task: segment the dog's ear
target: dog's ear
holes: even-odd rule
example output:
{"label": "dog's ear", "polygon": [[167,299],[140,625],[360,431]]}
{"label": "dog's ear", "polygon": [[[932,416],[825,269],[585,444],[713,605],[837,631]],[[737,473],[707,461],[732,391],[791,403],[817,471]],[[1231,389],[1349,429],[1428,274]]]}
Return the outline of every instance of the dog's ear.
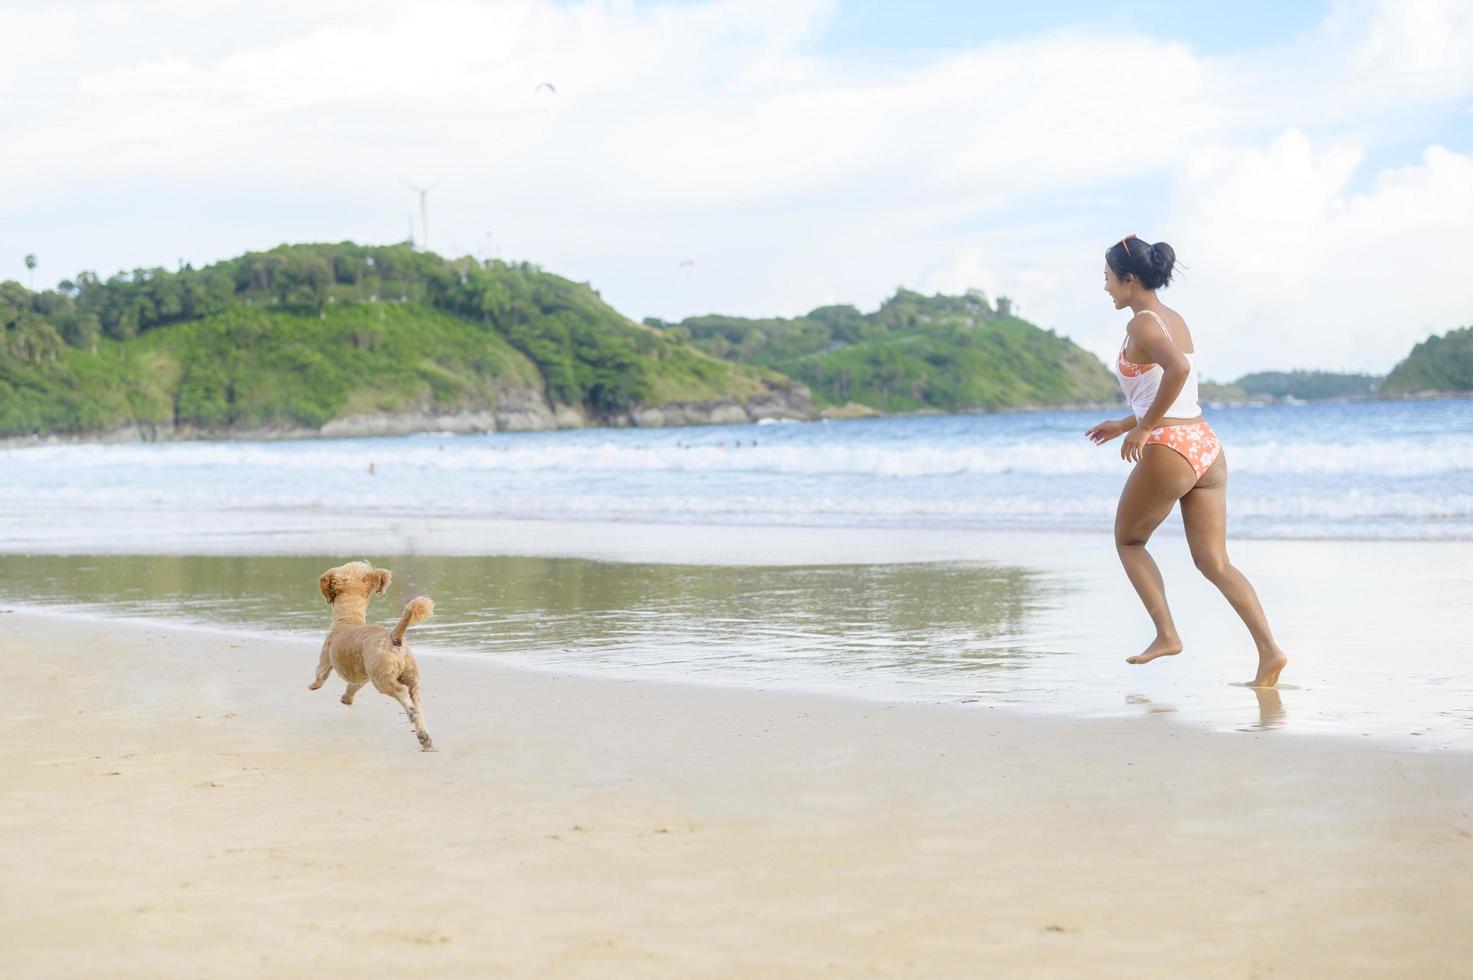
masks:
{"label": "dog's ear", "polygon": [[334,601],[337,593],[333,571],[330,570],[319,577],[319,589],[326,601],[330,604]]}
{"label": "dog's ear", "polygon": [[392,574],[389,570],[383,569],[376,569],[370,573],[369,578],[372,594],[384,594],[391,582]]}

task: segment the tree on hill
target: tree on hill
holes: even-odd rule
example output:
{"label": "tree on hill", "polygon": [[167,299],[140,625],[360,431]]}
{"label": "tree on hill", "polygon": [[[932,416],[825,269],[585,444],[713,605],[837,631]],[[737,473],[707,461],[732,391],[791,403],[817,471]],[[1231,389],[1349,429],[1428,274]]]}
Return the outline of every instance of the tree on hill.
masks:
{"label": "tree on hill", "polygon": [[1114,401],[1117,396],[1114,380],[1097,358],[1063,338],[1002,312],[1012,306],[1000,297],[996,310],[979,290],[958,296],[926,295],[900,287],[872,313],[865,314],[851,306],[824,306],[798,317],[753,319],[714,315],[688,318],[677,324],[659,323],[664,332],[686,338],[710,355],[776,369],[809,385],[819,403],[857,402],[883,411],[952,410],[1089,401]]}
{"label": "tree on hill", "polygon": [[603,302],[591,287],[543,272],[533,264],[450,260],[402,246],[287,245],[198,268],[138,269],[104,278],[86,271],[38,294],[15,282],[0,283],[0,435],[107,429],[131,420],[202,427],[320,426],[344,413],[421,408],[426,400],[440,409],[485,408],[502,388],[539,390],[551,404],[579,407],[594,417],[613,418],[642,404],[748,398],[798,388],[768,371],[714,360],[673,336],[633,323]]}
{"label": "tree on hill", "polygon": [[197,270],[187,264],[175,272],[153,267],[103,278],[86,271],[67,281],[43,315],[73,347],[90,348],[99,334],[121,342],[173,323],[200,320],[238,306],[260,306],[322,317],[332,303],[419,302],[481,323],[504,336],[544,370],[549,397],[561,404],[586,404],[598,412],[618,411],[639,401],[647,391],[642,357],[668,341],[653,332],[643,331],[606,306],[587,288],[522,265],[466,260],[451,261],[401,245],[375,247],[344,243],[333,245],[297,245],[248,254]]}
{"label": "tree on hill", "polygon": [[1290,372],[1258,372],[1245,375],[1233,383],[1249,397],[1260,396],[1275,398],[1289,397],[1307,400],[1372,396],[1377,392],[1383,377],[1363,374],[1297,370]]}
{"label": "tree on hill", "polygon": [[1473,325],[1450,331],[1444,335],[1431,337],[1415,346],[1407,357],[1397,365],[1386,378],[1382,391],[1388,394],[1405,394],[1421,392],[1473,392]]}

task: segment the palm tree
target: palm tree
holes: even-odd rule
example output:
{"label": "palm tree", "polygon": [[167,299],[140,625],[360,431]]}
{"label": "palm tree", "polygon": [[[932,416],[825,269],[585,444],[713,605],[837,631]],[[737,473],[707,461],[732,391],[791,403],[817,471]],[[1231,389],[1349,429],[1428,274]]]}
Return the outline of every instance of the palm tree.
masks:
{"label": "palm tree", "polygon": [[34,270],[37,265],[37,257],[33,254],[27,254],[24,259],[25,266],[28,270],[30,283],[29,289],[34,290]]}

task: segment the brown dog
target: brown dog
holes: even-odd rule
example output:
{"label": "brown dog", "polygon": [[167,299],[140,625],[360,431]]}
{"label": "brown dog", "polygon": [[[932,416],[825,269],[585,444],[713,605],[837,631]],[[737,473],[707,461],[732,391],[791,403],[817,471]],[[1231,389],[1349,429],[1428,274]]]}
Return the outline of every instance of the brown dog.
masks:
{"label": "brown dog", "polygon": [[380,626],[366,624],[366,611],[371,595],[384,593],[391,580],[391,571],[373,568],[368,561],[357,561],[331,568],[319,578],[319,589],[333,610],[333,617],[310,690],[320,689],[334,668],[349,683],[341,701],[349,706],[362,686],[371,681],[377,690],[397,700],[404,707],[424,752],[432,749],[431,739],[424,726],[417,665],[403,638],[408,628],[431,617],[435,605],[427,596],[416,597],[405,606],[402,616],[392,631]]}

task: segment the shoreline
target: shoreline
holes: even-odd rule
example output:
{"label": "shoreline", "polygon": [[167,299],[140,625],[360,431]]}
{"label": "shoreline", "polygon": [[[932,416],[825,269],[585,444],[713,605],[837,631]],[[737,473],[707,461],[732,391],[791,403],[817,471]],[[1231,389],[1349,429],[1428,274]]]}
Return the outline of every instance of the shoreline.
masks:
{"label": "shoreline", "polygon": [[[0,543],[0,555],[58,556],[75,555],[273,556],[408,552],[448,556],[485,554],[668,564],[850,564],[970,560],[999,546],[1007,555],[1025,555],[1035,541],[1052,553],[1081,541],[1094,541],[1109,551],[1109,526],[1045,528],[924,523],[895,524],[666,521],[598,515],[585,517],[471,516],[394,511],[349,515],[308,506],[207,511],[221,523],[209,537],[179,532],[168,511],[120,508],[91,510],[87,541],[70,542],[50,534],[27,541],[16,527]],[[1469,548],[1473,538],[1440,537],[1252,535],[1235,532],[1229,541],[1251,548],[1287,546]],[[99,531],[125,521],[144,524],[149,533],[97,543]],[[1182,541],[1180,523],[1168,519],[1156,530],[1152,541]],[[859,547],[815,560],[810,549],[840,543]],[[652,538],[688,535],[681,548]],[[371,548],[363,548],[365,533],[371,537]]]}
{"label": "shoreline", "polygon": [[[319,428],[276,426],[259,428],[177,432],[170,422],[134,421],[110,430],[78,433],[58,432],[0,436],[0,450],[55,446],[163,444],[198,442],[268,442],[359,439],[422,435],[480,435],[504,433],[643,428],[692,428],[757,424],[764,419],[808,423],[878,419],[1046,413],[1076,411],[1115,411],[1128,406],[1122,401],[1084,402],[957,409],[930,409],[889,413],[852,404],[799,411],[775,402],[744,406],[730,399],[709,403],[674,403],[639,407],[624,419],[589,419],[583,410],[565,405],[547,413],[544,424],[501,425],[493,407],[436,414],[423,411],[338,418]],[[1473,399],[1473,390],[1311,399],[1276,398],[1208,399],[1204,403],[1210,408]]]}
{"label": "shoreline", "polygon": [[1473,882],[1460,872],[1473,852],[1473,779],[1465,754],[1424,754],[1259,733],[1229,738],[1162,725],[1159,718],[1083,720],[549,675],[431,655],[422,658],[427,720],[439,752],[422,754],[396,705],[368,690],[351,709],[336,703],[338,682],[307,692],[316,645],[112,622],[81,625],[12,612],[3,616],[0,765],[8,790],[0,813],[13,846],[0,859],[0,963],[10,975],[85,974],[121,960],[148,976],[346,976],[394,970],[450,976],[664,976],[973,975],[980,969],[1012,976],[1455,975],[1473,951],[1464,923],[1473,906]]}
{"label": "shoreline", "polygon": [[420,412],[338,418],[319,428],[276,426],[248,429],[204,430],[177,430],[170,424],[140,421],[99,432],[70,433],[62,432],[0,437],[0,449],[54,446],[161,444],[200,442],[274,442],[324,440],[345,440],[422,435],[480,435],[529,432],[686,428],[764,424],[765,420],[796,423],[810,423],[891,418],[1097,410],[1108,411],[1121,407],[1123,402],[1097,402],[1010,406],[995,409],[929,410],[889,414],[853,404],[800,411],[775,403],[742,406],[731,399],[709,404],[673,403],[637,408],[626,419],[588,419],[583,410],[564,406],[547,415],[545,424],[498,425],[492,410],[474,410],[436,415]]}
{"label": "shoreline", "polygon": [[[103,553],[96,540],[12,556],[0,570],[0,595],[18,611],[167,630],[187,627],[274,642],[315,634],[326,625],[314,582],[323,567],[359,557],[395,571],[392,593],[369,610],[373,622],[389,621],[413,595],[430,594],[441,608],[419,642],[454,659],[518,670],[629,683],[688,684],[710,690],[771,690],[847,698],[873,705],[966,705],[1028,717],[1099,719],[1155,714],[1185,732],[1265,730],[1437,752],[1473,749],[1465,697],[1473,678],[1464,659],[1470,542],[1237,541],[1232,555],[1254,584],[1293,663],[1280,697],[1233,687],[1250,676],[1254,653],[1232,609],[1195,569],[1182,539],[1163,540],[1155,553],[1187,645],[1186,656],[1163,665],[1128,668],[1119,662],[1140,648],[1148,624],[1111,551],[1078,534],[836,531],[528,522],[416,522],[377,529],[367,550],[361,528],[315,526],[235,539],[226,528],[183,549],[161,528],[151,548]],[[1393,667],[1414,650],[1423,650],[1410,673]]]}
{"label": "shoreline", "polygon": [[[1229,738],[1251,733],[1356,751],[1374,751],[1420,755],[1447,753],[1473,759],[1473,745],[1437,745],[1411,737],[1357,735],[1347,730],[1306,729],[1281,726],[1272,720],[1283,712],[1280,694],[1302,690],[1300,686],[1287,681],[1281,688],[1254,690],[1259,722],[1251,727],[1222,728],[1185,718],[1175,709],[1147,706],[1136,712],[1081,713],[1063,708],[1015,702],[979,703],[979,698],[903,697],[894,694],[850,688],[775,682],[760,684],[686,674],[624,673],[587,666],[582,668],[509,659],[480,650],[421,639],[415,654],[422,667],[438,664],[466,665],[468,671],[488,670],[500,675],[541,677],[574,684],[609,685],[646,685],[690,694],[695,697],[731,695],[813,700],[858,710],[896,709],[993,714],[1027,724],[1030,719],[1059,724],[1131,724],[1147,713],[1159,716],[1161,726],[1196,737]],[[202,642],[221,639],[234,648],[241,641],[279,648],[298,647],[304,660],[315,659],[319,639],[310,631],[276,630],[203,620],[115,614],[104,608],[77,608],[16,601],[0,604],[0,616],[52,621],[81,628],[112,628],[187,636],[197,634]]]}

